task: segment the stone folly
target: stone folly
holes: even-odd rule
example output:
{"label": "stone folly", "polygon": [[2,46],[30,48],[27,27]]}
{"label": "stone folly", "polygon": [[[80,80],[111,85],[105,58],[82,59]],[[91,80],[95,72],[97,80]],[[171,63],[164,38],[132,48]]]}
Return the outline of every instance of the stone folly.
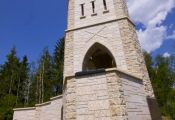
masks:
{"label": "stone folly", "polygon": [[155,98],[142,53],[134,25],[130,19],[128,13],[125,1],[123,0],[68,0],[68,25],[65,34],[64,78],[64,83],[63,95],[53,98],[49,102],[38,105],[32,108],[24,108],[14,109],[14,120],[161,120],[160,115]]}

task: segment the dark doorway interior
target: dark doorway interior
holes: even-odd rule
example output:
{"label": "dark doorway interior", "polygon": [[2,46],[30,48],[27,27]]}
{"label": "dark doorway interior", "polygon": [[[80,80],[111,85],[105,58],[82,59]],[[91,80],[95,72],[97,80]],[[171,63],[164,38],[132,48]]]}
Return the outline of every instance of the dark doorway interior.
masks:
{"label": "dark doorway interior", "polygon": [[95,43],[89,50],[86,54],[85,59],[84,57],[83,67],[83,71],[87,71],[100,69],[104,69],[109,68],[116,67],[116,64],[114,59],[112,55],[108,49],[104,46],[98,43]]}

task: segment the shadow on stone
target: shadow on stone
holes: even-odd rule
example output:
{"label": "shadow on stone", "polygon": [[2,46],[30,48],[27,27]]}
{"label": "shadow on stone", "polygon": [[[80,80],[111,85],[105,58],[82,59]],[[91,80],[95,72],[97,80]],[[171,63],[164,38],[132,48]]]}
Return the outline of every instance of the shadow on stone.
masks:
{"label": "shadow on stone", "polygon": [[159,110],[158,104],[155,98],[147,97],[147,100],[150,112],[152,120],[162,120],[160,111]]}

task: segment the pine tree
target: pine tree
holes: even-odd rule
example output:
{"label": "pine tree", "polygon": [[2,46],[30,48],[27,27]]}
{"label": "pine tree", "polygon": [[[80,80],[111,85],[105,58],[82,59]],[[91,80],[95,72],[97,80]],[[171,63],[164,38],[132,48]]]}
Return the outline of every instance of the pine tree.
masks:
{"label": "pine tree", "polygon": [[36,74],[37,82],[36,81],[37,85],[37,92],[38,102],[41,103],[50,99],[51,96],[52,98],[53,88],[53,61],[51,56],[48,50],[48,48],[45,48],[43,51],[43,52],[39,60],[38,67]]}
{"label": "pine tree", "polygon": [[24,106],[28,103],[26,103],[27,99],[28,85],[30,81],[29,80],[29,65],[28,61],[27,56],[24,56],[20,64],[19,73],[19,81],[18,88],[18,92],[17,92],[18,94],[17,99],[18,97],[17,101],[18,99],[22,105],[23,106]]}
{"label": "pine tree", "polygon": [[[0,119],[5,119],[6,115],[7,112],[8,118],[13,116],[12,115],[12,108],[15,107],[16,104],[15,104],[17,92],[17,87],[19,72],[18,74],[19,70],[20,63],[19,59],[16,54],[16,48],[14,47],[7,56],[7,60],[1,67],[1,77],[0,92],[1,96],[0,97],[0,114]],[[10,112],[11,114],[9,114]]]}
{"label": "pine tree", "polygon": [[54,86],[56,95],[60,94],[62,93],[63,81],[63,73],[64,57],[64,45],[65,39],[63,38],[59,40],[58,40],[55,46],[54,55]]}

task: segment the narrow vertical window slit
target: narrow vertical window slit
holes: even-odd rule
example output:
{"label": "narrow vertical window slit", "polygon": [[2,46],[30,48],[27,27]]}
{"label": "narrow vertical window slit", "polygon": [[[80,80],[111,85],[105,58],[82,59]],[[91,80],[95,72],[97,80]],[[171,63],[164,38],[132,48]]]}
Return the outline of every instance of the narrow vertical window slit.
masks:
{"label": "narrow vertical window slit", "polygon": [[103,0],[104,10],[107,10],[106,0]]}
{"label": "narrow vertical window slit", "polygon": [[81,15],[84,16],[84,4],[80,4],[81,8]]}
{"label": "narrow vertical window slit", "polygon": [[95,13],[95,1],[91,1],[92,5],[92,12]]}

